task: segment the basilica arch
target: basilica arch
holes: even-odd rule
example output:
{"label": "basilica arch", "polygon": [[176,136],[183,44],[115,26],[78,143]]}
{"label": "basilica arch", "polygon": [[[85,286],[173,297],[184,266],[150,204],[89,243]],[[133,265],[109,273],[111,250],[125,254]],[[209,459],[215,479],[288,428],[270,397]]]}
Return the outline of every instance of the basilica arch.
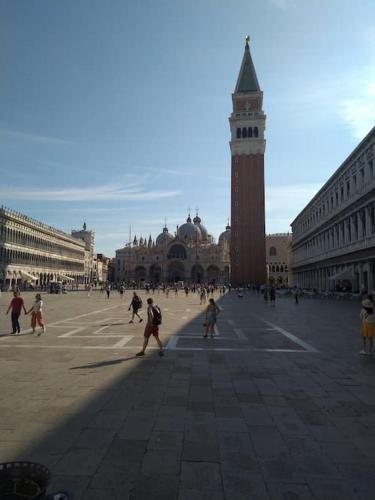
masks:
{"label": "basilica arch", "polygon": [[176,243],[172,244],[168,251],[168,259],[187,259],[187,252],[185,246],[180,243]]}
{"label": "basilica arch", "polygon": [[134,273],[135,275],[135,280],[138,284],[139,283],[146,280],[147,272],[145,267],[143,266],[137,266],[135,269]]}
{"label": "basilica arch", "polygon": [[220,269],[215,265],[209,265],[207,269],[207,281],[210,283],[214,283],[218,282],[220,275]]}
{"label": "basilica arch", "polygon": [[161,266],[157,264],[153,264],[152,266],[151,264],[149,271],[150,281],[154,283],[160,283],[162,274]]}
{"label": "basilica arch", "polygon": [[194,283],[202,283],[204,280],[204,270],[203,268],[200,264],[196,264],[192,267],[191,272],[191,281]]}
{"label": "basilica arch", "polygon": [[167,281],[170,282],[174,283],[180,281],[184,281],[185,279],[185,267],[182,261],[174,260],[168,264],[167,273]]}

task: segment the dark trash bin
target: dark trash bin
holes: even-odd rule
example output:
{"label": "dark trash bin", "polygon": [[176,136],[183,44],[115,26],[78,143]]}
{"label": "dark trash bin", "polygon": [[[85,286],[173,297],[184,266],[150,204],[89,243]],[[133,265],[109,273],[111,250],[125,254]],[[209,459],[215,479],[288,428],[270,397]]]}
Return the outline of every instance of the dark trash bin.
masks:
{"label": "dark trash bin", "polygon": [[16,462],[0,463],[0,500],[45,500],[47,497],[46,491],[50,478],[50,472],[48,468],[43,465],[31,462],[21,461],[23,462]]}

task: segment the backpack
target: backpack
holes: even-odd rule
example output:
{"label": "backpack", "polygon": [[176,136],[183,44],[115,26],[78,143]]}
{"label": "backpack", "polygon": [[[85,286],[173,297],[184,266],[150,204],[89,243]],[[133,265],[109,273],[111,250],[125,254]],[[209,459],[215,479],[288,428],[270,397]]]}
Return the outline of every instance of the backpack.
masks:
{"label": "backpack", "polygon": [[137,308],[138,309],[142,308],[142,301],[140,297],[137,297],[135,301],[133,298],[133,307]]}
{"label": "backpack", "polygon": [[155,326],[157,326],[161,324],[162,322],[162,314],[160,308],[157,306],[152,306],[153,318],[152,324]]}

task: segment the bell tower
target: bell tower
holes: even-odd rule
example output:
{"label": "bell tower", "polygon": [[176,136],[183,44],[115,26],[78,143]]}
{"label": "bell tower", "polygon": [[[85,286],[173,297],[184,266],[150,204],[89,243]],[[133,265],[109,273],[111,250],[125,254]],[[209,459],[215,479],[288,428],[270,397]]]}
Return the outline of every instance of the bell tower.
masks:
{"label": "bell tower", "polygon": [[266,282],[265,216],[264,175],[264,161],[265,143],[264,134],[266,117],[262,109],[263,101],[263,93],[260,89],[250,52],[249,43],[249,37],[246,37],[245,50],[235,90],[232,95],[233,111],[229,119],[231,134],[230,146],[231,150],[231,283],[235,286],[249,284],[261,284]]}

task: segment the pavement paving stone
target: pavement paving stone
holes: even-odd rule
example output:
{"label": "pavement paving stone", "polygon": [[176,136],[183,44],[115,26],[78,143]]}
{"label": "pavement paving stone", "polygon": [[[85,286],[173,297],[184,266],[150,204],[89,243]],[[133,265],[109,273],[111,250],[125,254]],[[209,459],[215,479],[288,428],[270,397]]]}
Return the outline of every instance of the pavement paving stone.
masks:
{"label": "pavement paving stone", "polygon": [[257,473],[241,472],[225,471],[223,474],[223,479],[225,498],[227,500],[269,500],[270,497],[267,491],[266,484],[262,475]]}
{"label": "pavement paving stone", "polygon": [[179,416],[167,417],[163,416],[157,418],[154,426],[154,430],[159,431],[166,431],[182,432],[184,431],[186,418],[183,416]]}
{"label": "pavement paving stone", "polygon": [[119,499],[129,497],[129,493],[135,482],[141,466],[141,462],[133,462],[130,460],[126,463],[122,463],[120,464],[103,460],[97,469],[94,475],[90,476],[90,481],[88,487],[91,489],[102,489],[104,488],[112,490],[118,495]]}
{"label": "pavement paving stone", "polygon": [[222,481],[220,469],[220,465],[217,463],[200,461],[202,462],[191,462],[183,460],[181,463],[181,487],[187,489],[192,489],[196,488],[202,491],[222,491]]}
{"label": "pavement paving stone", "polygon": [[219,491],[212,491],[214,492],[206,491],[201,491],[197,489],[179,489],[179,495],[177,500],[224,500],[224,496],[223,492]]}
{"label": "pavement paving stone", "polygon": [[367,494],[366,489],[361,490],[361,484],[357,484],[339,479],[336,480],[328,478],[311,479],[310,477],[307,481],[309,487],[316,499],[323,500],[370,500],[374,496],[372,491],[372,497],[368,497]]}
{"label": "pavement paving stone", "polygon": [[201,462],[220,462],[220,457],[218,444],[216,440],[208,441],[210,440],[200,441],[191,441],[185,440],[183,445],[183,449],[182,460],[187,461],[194,462],[192,461]]}
{"label": "pavement paving stone", "polygon": [[140,463],[146,451],[147,444],[147,440],[128,440],[117,437],[105,448],[104,460],[111,463],[120,465],[123,464],[128,464],[132,462]]}
{"label": "pavement paving stone", "polygon": [[271,458],[279,455],[283,453],[287,453],[288,449],[285,441],[276,426],[275,427],[265,426],[266,427],[258,426],[252,426],[248,428],[253,446],[258,457],[265,458]]}
{"label": "pavement paving stone", "polygon": [[246,403],[242,403],[241,408],[243,417],[248,425],[253,426],[274,426],[275,424],[271,414],[266,406],[262,405],[254,405]]}
{"label": "pavement paving stone", "polygon": [[87,488],[83,493],[80,500],[116,500],[119,498],[115,491],[112,489],[97,489]]}
{"label": "pavement paving stone", "polygon": [[167,452],[175,450],[182,450],[183,442],[183,437],[182,433],[178,432],[171,432],[153,431],[147,443],[147,449],[154,450],[164,450]]}
{"label": "pavement paving stone", "polygon": [[270,500],[313,500],[317,499],[313,495],[308,485],[303,484],[299,484],[276,482],[270,482],[266,484],[270,496]]}
{"label": "pavement paving stone", "polygon": [[147,450],[143,458],[141,472],[146,475],[174,475],[178,475],[180,471],[180,463],[181,453],[175,450],[167,452],[166,450]]}
{"label": "pavement paving stone", "polygon": [[[176,500],[179,488],[178,481],[178,477],[173,475],[153,475],[149,476],[141,473],[136,478],[134,485],[130,491],[129,500]],[[160,467],[162,467],[161,463]]]}
{"label": "pavement paving stone", "polygon": [[55,473],[59,475],[90,475],[94,474],[105,453],[105,449],[95,449],[71,447],[57,463],[54,469]]}
{"label": "pavement paving stone", "polygon": [[88,486],[90,480],[90,476],[84,475],[62,475],[55,473],[57,474],[53,474],[49,485],[48,492],[66,492],[72,495],[77,499],[81,499],[81,498]]}

